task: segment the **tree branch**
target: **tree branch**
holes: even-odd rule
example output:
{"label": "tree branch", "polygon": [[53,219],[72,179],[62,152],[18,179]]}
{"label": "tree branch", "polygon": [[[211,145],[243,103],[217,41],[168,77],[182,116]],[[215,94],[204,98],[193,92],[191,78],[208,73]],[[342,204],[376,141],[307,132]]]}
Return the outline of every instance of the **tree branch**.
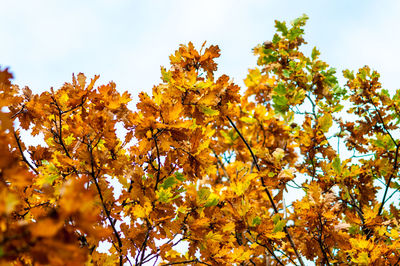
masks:
{"label": "tree branch", "polygon": [[212,265],[204,262],[202,262],[198,259],[194,259],[192,260],[188,260],[180,262],[174,262],[165,264],[161,264],[162,266],[175,265],[184,264],[193,263],[193,262],[195,263],[199,263],[205,265],[211,266]]}
{"label": "tree branch", "polygon": [[328,256],[326,252],[322,241],[323,231],[323,224],[322,222],[320,212],[318,216],[319,220],[320,228],[318,238],[318,242],[322,253],[325,260],[328,266],[329,265],[330,265]]}
{"label": "tree branch", "polygon": [[28,161],[23,153],[20,141],[20,137],[17,135],[15,131],[13,133],[17,143],[18,147],[19,150],[22,157],[22,159],[29,167],[31,169],[35,172],[36,175],[39,175],[39,173],[33,165],[31,165],[29,161]]}
{"label": "tree branch", "polygon": [[160,155],[159,148],[157,142],[157,137],[155,136],[153,136],[153,139],[155,144],[157,155],[157,161],[158,165],[157,170],[156,182],[155,185],[154,190],[157,190],[158,183],[160,182],[160,176],[161,166]]}
{"label": "tree branch", "polygon": [[[232,121],[229,116],[226,116],[230,123],[234,128],[239,135],[242,140],[245,144],[251,154],[253,161],[256,166],[257,170],[260,171],[260,168],[258,164],[257,159],[252,150],[250,146],[244,138],[240,131],[239,130]],[[286,225],[285,224],[284,231],[288,240],[294,251],[299,262],[302,266],[304,266],[304,263],[295,245]],[[279,213],[276,205],[263,179],[264,178],[261,178],[261,182],[272,206],[274,210],[275,213]]]}
{"label": "tree branch", "polygon": [[122,242],[119,234],[116,228],[113,220],[111,217],[110,212],[107,208],[105,204],[103,195],[101,189],[97,180],[97,177],[95,173],[94,166],[94,160],[92,147],[89,141],[88,145],[88,149],[90,154],[91,166],[91,175],[95,185],[100,198],[103,209],[106,215],[106,217],[109,222],[111,226],[118,243],[119,261],[119,265],[122,266],[123,264],[123,257],[121,247],[122,249]]}
{"label": "tree branch", "polygon": [[382,199],[380,207],[378,211],[378,215],[380,215],[383,209],[383,207],[386,201],[386,197],[390,186],[391,181],[394,176],[394,175],[397,170],[398,166],[397,159],[398,161],[398,156],[400,145],[397,145],[395,153],[395,159],[394,161],[393,170],[390,176],[386,185],[384,195]]}

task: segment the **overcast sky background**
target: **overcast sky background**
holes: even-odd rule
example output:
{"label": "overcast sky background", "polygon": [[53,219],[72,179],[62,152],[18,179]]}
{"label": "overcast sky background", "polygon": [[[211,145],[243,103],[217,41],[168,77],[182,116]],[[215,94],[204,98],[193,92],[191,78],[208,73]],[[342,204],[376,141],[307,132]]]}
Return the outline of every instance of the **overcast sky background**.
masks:
{"label": "overcast sky background", "polygon": [[314,45],[319,48],[325,61],[339,70],[347,68],[356,69],[367,64],[381,73],[384,86],[389,89],[395,89],[399,87],[398,83],[400,55],[398,51],[400,44],[399,28],[400,24],[400,1],[337,0],[333,1],[318,0],[314,1],[208,0],[197,1],[183,0],[149,0],[137,1],[131,0],[65,1],[43,0],[0,0],[0,16],[2,20],[0,28],[0,65],[9,67],[15,76],[15,83],[23,86],[27,85],[36,92],[47,90],[52,86],[56,88],[71,80],[72,73],[84,72],[89,78],[98,73],[101,77],[99,84],[114,81],[121,92],[127,90],[136,98],[138,93],[143,90],[150,92],[152,87],[160,82],[160,65],[168,66],[168,56],[178,48],[179,44],[191,41],[198,47],[206,40],[209,45],[216,44],[221,48],[218,73],[230,75],[237,84],[242,85],[248,69],[256,66],[256,59],[251,52],[252,48],[263,41],[273,39],[275,19],[290,21],[304,13],[310,17],[306,30],[305,38],[310,50]]}

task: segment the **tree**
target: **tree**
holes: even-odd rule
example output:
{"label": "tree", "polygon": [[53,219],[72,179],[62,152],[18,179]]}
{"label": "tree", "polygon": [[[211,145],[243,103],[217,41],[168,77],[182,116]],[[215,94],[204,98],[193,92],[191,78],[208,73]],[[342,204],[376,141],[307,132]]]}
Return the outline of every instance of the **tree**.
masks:
{"label": "tree", "polygon": [[[316,47],[308,57],[301,51],[306,15],[288,24],[276,21],[276,33],[272,40],[253,48],[258,60],[258,67],[250,70],[245,82],[246,88],[243,93],[226,75],[215,77],[217,66],[215,60],[221,53],[217,46],[202,46],[198,52],[192,44],[182,45],[170,58],[170,69],[161,68],[162,82],[153,88],[152,95],[140,93],[135,112],[127,108],[131,97],[127,92],[119,93],[114,82],[96,87],[97,75],[89,81],[81,73],[60,88],[36,95],[27,87],[21,89],[11,83],[12,76],[7,68],[0,71],[1,107],[0,153],[0,261],[21,265],[144,265],[149,262],[164,265],[304,265],[306,260],[325,265],[338,263],[357,264],[395,265],[400,262],[399,219],[399,204],[390,199],[399,191],[399,159],[400,89],[393,95],[380,87],[379,74],[368,67],[361,68],[357,73],[347,70],[342,73],[348,83],[339,87],[335,70],[320,59]],[[30,146],[21,139],[22,129],[43,140],[43,145]],[[284,191],[301,195],[299,200],[285,202]],[[98,248],[101,240],[112,244],[107,253],[102,253]]]}

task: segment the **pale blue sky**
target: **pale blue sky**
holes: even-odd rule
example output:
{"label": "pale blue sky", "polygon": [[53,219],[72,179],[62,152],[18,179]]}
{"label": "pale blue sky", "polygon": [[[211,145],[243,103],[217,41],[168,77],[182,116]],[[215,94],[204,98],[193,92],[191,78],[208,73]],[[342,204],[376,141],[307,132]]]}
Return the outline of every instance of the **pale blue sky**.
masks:
{"label": "pale blue sky", "polygon": [[374,1],[360,0],[312,1],[204,0],[200,1],[180,0],[149,0],[145,1],[111,0],[88,1],[20,0],[0,0],[0,16],[2,20],[0,28],[0,65],[9,66],[16,77],[15,82],[20,85],[27,85],[37,92],[47,90],[50,86],[58,87],[65,82],[71,80],[71,74],[83,72],[89,76],[100,73],[102,84],[112,80],[116,82],[120,91],[128,90],[136,98],[138,92],[145,90],[149,92],[154,84],[159,83],[160,65],[168,66],[168,56],[181,44],[192,40],[198,47],[205,39],[210,44],[218,44],[223,52],[218,62],[220,74],[224,73],[233,77],[235,82],[241,85],[248,68],[255,67],[255,58],[250,50],[257,44],[272,38],[274,31],[274,19],[289,21],[305,13],[310,17],[305,36],[310,48],[316,45],[322,53],[322,58],[338,69],[348,68],[355,69],[367,64],[381,72],[384,84],[389,88],[398,88],[397,77],[400,73],[397,65],[400,60],[400,56],[397,50],[400,45],[399,29],[400,23],[400,1]]}

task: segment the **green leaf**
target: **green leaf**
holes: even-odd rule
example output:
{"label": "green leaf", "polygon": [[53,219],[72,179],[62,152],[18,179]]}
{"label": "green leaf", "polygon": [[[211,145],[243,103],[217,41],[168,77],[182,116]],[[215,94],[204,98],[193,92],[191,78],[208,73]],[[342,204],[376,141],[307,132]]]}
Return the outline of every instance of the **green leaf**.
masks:
{"label": "green leaf", "polygon": [[357,225],[353,225],[349,227],[348,231],[350,235],[358,234],[360,231],[358,226]]}
{"label": "green leaf", "polygon": [[332,111],[334,112],[338,112],[342,110],[344,106],[340,104],[337,104],[333,109]]}
{"label": "green leaf", "polygon": [[266,62],[269,63],[277,62],[278,61],[278,57],[274,55],[270,54],[266,59]]}
{"label": "green leaf", "polygon": [[326,72],[327,75],[334,75],[336,72],[336,68],[329,68]]}
{"label": "green leaf", "polygon": [[347,69],[343,71],[343,75],[346,79],[353,80],[355,78],[354,73],[354,72]]}
{"label": "green leaf", "polygon": [[273,97],[273,101],[276,105],[281,106],[287,105],[288,101],[288,99],[286,97],[282,96],[273,96],[272,99]]}
{"label": "green leaf", "polygon": [[279,214],[275,214],[272,218],[274,224],[276,224],[281,220],[281,216]]}
{"label": "green leaf", "polygon": [[392,182],[392,186],[391,187],[398,190],[400,189],[400,184],[396,182]]}
{"label": "green leaf", "polygon": [[207,106],[201,105],[199,107],[200,111],[207,115],[211,116],[215,116],[219,114],[219,111],[218,110],[214,110]]}
{"label": "green leaf", "polygon": [[283,96],[273,95],[272,98],[274,104],[273,105],[274,108],[277,113],[284,113],[289,109],[287,103],[288,103],[288,99],[287,98]]}
{"label": "green leaf", "polygon": [[255,216],[257,217],[253,218],[252,222],[252,226],[256,226],[261,224],[261,218],[259,216]]}
{"label": "green leaf", "polygon": [[219,202],[219,198],[217,194],[213,193],[211,193],[207,200],[206,204],[203,206],[207,207],[216,206]]}
{"label": "green leaf", "polygon": [[291,26],[303,26],[307,23],[306,22],[309,18],[306,14],[302,14],[302,16],[300,16],[300,17],[293,20],[291,24],[293,25]]}
{"label": "green leaf", "polygon": [[162,186],[160,189],[156,191],[156,196],[157,194],[158,201],[165,203],[168,203],[173,200],[173,195],[170,190],[171,189],[164,189]]}
{"label": "green leaf", "polygon": [[306,94],[304,89],[298,89],[293,96],[292,101],[293,104],[301,104],[304,99]]}
{"label": "green leaf", "polygon": [[277,94],[278,95],[285,95],[287,92],[287,90],[285,86],[282,82],[279,82],[277,86],[274,89],[274,90]]}
{"label": "green leaf", "polygon": [[374,71],[373,71],[371,75],[371,78],[379,78],[380,76],[380,74],[378,72]]}
{"label": "green leaf", "polygon": [[278,34],[274,34],[274,36],[272,40],[272,41],[274,44],[278,43],[281,39]]}
{"label": "green leaf", "polygon": [[284,228],[286,224],[286,221],[284,220],[279,220],[275,225],[273,231],[273,233],[275,233],[283,231]]}
{"label": "green leaf", "polygon": [[165,189],[172,187],[176,184],[177,184],[177,179],[176,181],[175,177],[171,176],[167,178],[166,178],[162,184],[161,186]]}
{"label": "green leaf", "polygon": [[286,78],[290,78],[290,74],[291,74],[289,70],[285,69],[282,71],[283,76]]}
{"label": "green leaf", "polygon": [[206,202],[209,197],[211,193],[212,192],[208,189],[210,188],[203,187],[197,192],[198,196],[200,202]]}
{"label": "green leaf", "polygon": [[319,50],[315,49],[317,48],[315,46],[312,51],[311,57],[312,61],[316,60],[319,56],[320,54]]}
{"label": "green leaf", "polygon": [[318,122],[322,131],[326,133],[327,132],[328,132],[333,123],[331,114],[330,113],[326,113],[321,117],[318,118]]}
{"label": "green leaf", "polygon": [[175,172],[175,178],[180,181],[182,182],[186,180],[186,179],[183,174],[179,172]]}
{"label": "green leaf", "polygon": [[381,94],[381,95],[385,96],[390,97],[389,91],[386,89],[382,89]]}
{"label": "green leaf", "polygon": [[339,156],[338,156],[333,160],[332,165],[332,166],[336,173],[339,174],[341,173],[341,161]]}
{"label": "green leaf", "polygon": [[300,28],[293,28],[289,31],[288,38],[291,42],[292,41],[301,36],[304,32],[304,30]]}
{"label": "green leaf", "polygon": [[380,133],[377,133],[376,135],[376,139],[373,139],[372,141],[376,147],[378,147],[387,150],[391,150],[395,148],[395,145],[392,140],[390,136],[391,135],[384,135]]}
{"label": "green leaf", "polygon": [[164,82],[168,83],[170,80],[172,76],[172,73],[169,71],[165,71],[167,70],[163,67],[161,67],[161,71],[162,77],[161,77]]}
{"label": "green leaf", "polygon": [[393,100],[396,101],[400,101],[400,89],[397,89],[393,97]]}
{"label": "green leaf", "polygon": [[369,76],[369,69],[363,68],[362,68],[358,71],[360,72],[356,75],[363,81],[365,81],[367,76]]}
{"label": "green leaf", "polygon": [[277,31],[281,32],[283,36],[286,36],[288,32],[287,25],[286,27],[286,22],[281,22],[277,20],[275,22],[275,27],[277,30]]}

